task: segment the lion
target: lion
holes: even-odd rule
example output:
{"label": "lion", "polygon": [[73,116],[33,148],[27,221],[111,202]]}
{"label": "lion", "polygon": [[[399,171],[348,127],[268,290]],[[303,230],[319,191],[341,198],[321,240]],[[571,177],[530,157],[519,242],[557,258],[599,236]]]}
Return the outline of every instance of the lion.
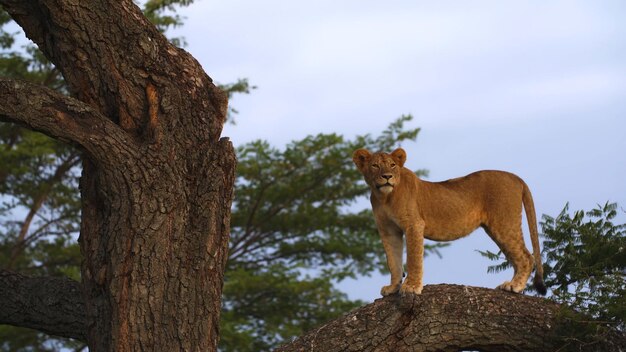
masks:
{"label": "lion", "polygon": [[[475,172],[466,176],[441,182],[430,182],[419,179],[413,172],[404,167],[407,155],[403,149],[399,148],[389,154],[383,152],[371,153],[365,149],[358,149],[353,154],[353,160],[371,190],[371,203],[376,224],[384,247],[391,276],[391,283],[381,289],[381,296],[388,296],[399,291],[401,295],[422,293],[424,238],[436,241],[452,241],[466,236],[479,227],[483,228],[503,252],[514,268],[514,275],[511,281],[506,281],[497,287],[502,290],[519,293],[523,290],[532,271],[535,266],[534,286],[540,294],[545,295],[546,289],[544,282],[534,203],[528,185],[519,177],[509,172],[488,170]],[[522,204],[525,209],[533,250],[532,256],[527,249],[522,234]],[[403,234],[406,235],[407,253],[407,276],[403,284]]]}

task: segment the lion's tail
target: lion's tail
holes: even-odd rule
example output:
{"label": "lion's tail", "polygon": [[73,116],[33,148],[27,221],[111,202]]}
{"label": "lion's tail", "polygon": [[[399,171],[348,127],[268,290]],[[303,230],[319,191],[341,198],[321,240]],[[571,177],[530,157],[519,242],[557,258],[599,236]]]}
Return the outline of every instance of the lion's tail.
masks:
{"label": "lion's tail", "polygon": [[533,199],[530,190],[524,181],[523,183],[523,193],[522,198],[530,233],[533,250],[533,254],[535,262],[535,275],[533,280],[533,284],[538,293],[545,295],[547,291],[543,278],[543,269],[538,233],[536,215]]}

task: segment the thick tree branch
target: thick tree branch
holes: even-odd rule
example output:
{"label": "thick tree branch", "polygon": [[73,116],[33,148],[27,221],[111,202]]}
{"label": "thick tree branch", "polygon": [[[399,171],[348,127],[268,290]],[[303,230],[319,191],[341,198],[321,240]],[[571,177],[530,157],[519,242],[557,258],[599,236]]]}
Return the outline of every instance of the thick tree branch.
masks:
{"label": "thick tree branch", "polygon": [[[125,130],[137,136],[163,138],[158,131],[185,134],[174,138],[189,138],[189,131],[168,128],[162,124],[173,125],[193,121],[197,123],[210,122],[210,135],[197,135],[214,143],[218,141],[227,112],[227,95],[214,85],[199,63],[188,53],[172,45],[143,15],[140,9],[130,0],[0,0],[0,4],[24,30],[27,36],[35,42],[45,55],[62,73],[73,96],[96,108]],[[173,117],[172,111],[191,105],[198,107],[198,114],[184,116],[184,120],[164,120],[165,115]],[[145,130],[157,128],[157,132]],[[161,100],[166,95],[167,101]]]}
{"label": "thick tree branch", "polygon": [[129,135],[106,117],[91,107],[80,101],[64,95],[45,87],[27,82],[3,78],[0,78],[0,121],[14,122],[62,141],[81,146],[94,158],[96,162],[110,159],[115,150],[122,148],[128,151],[134,143]]}
{"label": "thick tree branch", "polygon": [[27,277],[10,271],[0,270],[0,324],[5,324],[35,329],[53,335],[72,338],[85,341],[86,335],[87,318],[85,314],[85,307],[80,285],[78,282],[65,278],[37,277]]}
{"label": "thick tree branch", "polygon": [[[430,285],[425,287],[421,296],[403,298],[395,295],[381,299],[328,323],[281,347],[276,351],[344,351],[387,351],[391,352],[416,351],[448,351],[471,350],[506,352],[511,351],[554,351],[568,343],[560,335],[564,324],[559,312],[560,306],[546,299],[515,294],[491,289],[453,285]],[[622,337],[606,341],[604,346],[593,345],[579,350],[600,351],[618,351],[625,346]]]}

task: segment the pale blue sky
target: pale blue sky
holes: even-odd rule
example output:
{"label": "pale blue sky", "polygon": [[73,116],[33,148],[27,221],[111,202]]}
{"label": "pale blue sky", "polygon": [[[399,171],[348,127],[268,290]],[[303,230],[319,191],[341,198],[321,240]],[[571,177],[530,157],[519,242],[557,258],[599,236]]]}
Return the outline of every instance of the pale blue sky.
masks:
{"label": "pale blue sky", "polygon": [[[431,170],[429,180],[435,181],[461,176],[480,169],[500,169],[514,172],[526,180],[532,189],[538,214],[556,215],[569,200],[572,209],[590,209],[605,201],[618,202],[626,208],[626,35],[626,1],[377,1],[349,0],[287,1],[201,0],[181,12],[188,18],[177,34],[185,36],[190,50],[213,79],[223,84],[247,77],[258,88],[249,95],[237,96],[231,103],[239,112],[236,126],[227,126],[224,133],[237,145],[262,137],[277,146],[320,132],[336,132],[349,136],[367,133],[377,134],[401,114],[414,114],[411,126],[423,128],[417,142],[403,145],[408,154],[407,168]],[[492,287],[511,277],[512,272],[496,275],[485,273],[489,262],[478,255],[474,249],[498,249],[481,230],[442,251],[444,258],[428,257],[424,267],[425,283],[453,283]],[[378,297],[380,286],[387,283],[386,275],[343,282],[340,287],[353,297],[370,301]]]}

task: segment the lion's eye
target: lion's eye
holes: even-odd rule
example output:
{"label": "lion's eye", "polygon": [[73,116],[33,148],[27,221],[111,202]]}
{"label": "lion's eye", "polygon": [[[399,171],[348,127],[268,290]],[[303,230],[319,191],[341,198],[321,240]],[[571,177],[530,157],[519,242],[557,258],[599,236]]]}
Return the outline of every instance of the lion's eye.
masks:
{"label": "lion's eye", "polygon": [[377,164],[372,164],[372,168],[377,169],[379,169],[379,165]]}
{"label": "lion's eye", "polygon": [[391,165],[391,168],[395,168],[396,166],[395,162],[394,164],[393,162]]}

